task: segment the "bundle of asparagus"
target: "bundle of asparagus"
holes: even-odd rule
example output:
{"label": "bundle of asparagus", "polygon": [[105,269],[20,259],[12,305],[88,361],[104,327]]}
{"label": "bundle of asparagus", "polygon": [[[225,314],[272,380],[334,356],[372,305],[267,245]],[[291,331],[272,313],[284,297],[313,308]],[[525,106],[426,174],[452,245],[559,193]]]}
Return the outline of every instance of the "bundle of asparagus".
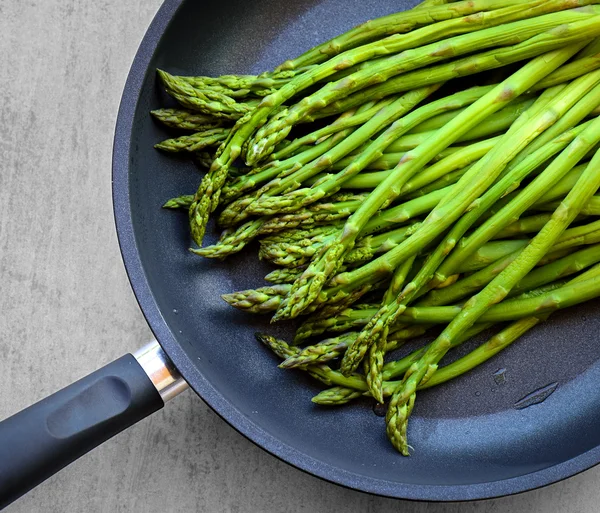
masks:
{"label": "bundle of asparagus", "polygon": [[[262,333],[257,337],[284,360],[279,367],[302,369],[329,387],[312,399],[317,404],[339,405],[367,395],[389,404],[386,419],[388,437],[397,450],[408,456],[407,425],[419,390],[444,383],[488,360],[556,311],[600,296],[600,214],[600,128],[600,0],[426,0],[414,9],[370,21],[259,76],[185,77],[158,71],[163,87],[183,108],[159,109],[152,114],[168,127],[193,133],[161,142],[156,147],[167,152],[187,152],[208,169],[197,191],[168,201],[165,208],[188,210],[195,255],[220,259],[242,250],[252,239],[260,240],[259,257],[279,266],[265,278],[269,285],[222,296],[232,306],[253,313],[273,313],[274,322],[307,315],[291,344]],[[488,329],[497,333],[466,356],[438,367],[448,352]],[[217,223],[225,229],[217,244],[202,247],[207,220],[218,209]],[[409,340],[420,340],[424,334],[430,342],[399,358],[395,351]]]}

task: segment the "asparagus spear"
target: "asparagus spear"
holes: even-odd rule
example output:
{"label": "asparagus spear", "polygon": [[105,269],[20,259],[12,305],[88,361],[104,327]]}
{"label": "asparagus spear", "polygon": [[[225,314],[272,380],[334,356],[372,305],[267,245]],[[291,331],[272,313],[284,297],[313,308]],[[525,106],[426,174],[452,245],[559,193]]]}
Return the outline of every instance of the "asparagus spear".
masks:
{"label": "asparagus spear", "polygon": [[295,280],[302,269],[291,269],[283,268],[281,269],[277,269],[271,272],[265,276],[265,281],[266,281],[272,284],[291,284]]}
{"label": "asparagus spear", "polygon": [[[568,169],[575,165],[578,161],[589,150],[589,143],[585,136],[590,137],[589,130],[572,131],[579,134],[574,140],[573,133],[563,141],[557,141],[555,145],[549,144],[542,147],[509,172],[471,206],[470,211],[456,223],[420,271],[393,304],[384,304],[380,310],[367,325],[345,355],[341,368],[343,373],[352,372],[360,362],[369,348],[381,337],[385,337],[387,326],[395,322],[395,318],[417,294],[431,278],[457,241],[473,224],[479,217],[511,188],[517,187],[528,174],[563,147],[569,140],[573,141],[561,155],[521,193],[479,228],[490,230],[489,226],[500,229],[517,216],[504,214],[508,211],[513,212],[523,203],[523,210],[541,196],[543,192],[553,186]],[[600,79],[600,73],[598,77],[582,78],[574,82],[571,87],[566,89],[560,100],[552,103],[558,114],[588,90],[594,82]],[[430,287],[441,284],[457,271],[458,265],[448,266],[450,270],[442,274],[439,269],[436,278]],[[497,218],[504,215],[508,222],[498,224]],[[444,268],[454,253],[440,266]],[[489,237],[476,247],[489,240]],[[485,171],[490,169],[489,163]]]}
{"label": "asparagus spear", "polygon": [[467,355],[452,363],[441,368],[427,381],[420,386],[419,389],[427,389],[441,384],[462,375],[488,360],[510,345],[542,321],[548,316],[540,315],[534,315],[514,322],[473,351]]}
{"label": "asparagus spear", "polygon": [[276,196],[259,199],[250,209],[253,214],[271,214],[292,212],[338,191],[348,179],[358,174],[372,162],[381,156],[386,149],[403,134],[412,128],[440,112],[458,108],[464,105],[471,105],[485,94],[489,93],[491,89],[487,88],[473,88],[430,103],[414,111],[395,122],[363,151],[344,169],[338,173],[318,182],[311,187],[288,192],[285,196]]}
{"label": "asparagus spear", "polygon": [[[353,245],[362,228],[374,213],[397,196],[406,182],[419,171],[436,154],[489,115],[497,111],[524,92],[532,85],[562,64],[583,45],[579,44],[555,51],[533,60],[476,102],[417,148],[406,154],[395,170],[370,194],[362,205],[349,219],[335,241],[323,250],[294,284],[288,297],[283,301],[275,315],[274,320],[297,316],[317,297],[323,286],[336,271],[344,255]],[[531,132],[532,126],[516,134],[517,146],[509,141],[510,149],[500,145],[478,162],[487,167],[490,155],[498,161],[497,172],[488,171],[488,175],[458,188],[457,193],[447,205],[443,212],[436,208],[429,217],[430,221],[402,244],[385,255],[387,261],[399,255],[394,264],[382,270],[387,274],[406,258],[433,240],[457,219],[464,210],[494,179],[511,156],[537,135]],[[541,117],[535,124],[545,126]]]}
{"label": "asparagus spear", "polygon": [[[594,196],[584,207],[581,211],[581,215],[591,215],[596,216],[600,215],[600,196]],[[560,202],[554,202],[543,205],[535,207],[539,210],[549,211],[553,211],[559,206]]]}
{"label": "asparagus spear", "polygon": [[249,112],[258,104],[258,100],[249,100],[244,103],[238,103],[233,99],[219,92],[209,89],[201,90],[195,88],[186,81],[174,76],[163,70],[158,70],[157,72],[166,91],[183,106],[217,118],[236,120],[240,118],[245,114]]}
{"label": "asparagus spear", "polygon": [[309,134],[294,140],[287,146],[281,150],[270,155],[270,160],[279,160],[285,157],[289,157],[305,146],[314,144],[326,137],[342,130],[363,124],[369,120],[383,108],[388,106],[398,98],[392,97],[374,103],[374,105],[365,110],[360,113],[356,113],[341,119],[339,119],[332,123]]}
{"label": "asparagus spear", "polygon": [[219,92],[234,99],[242,99],[249,96],[260,97],[273,93],[295,77],[309,70],[315,66],[307,66],[296,70],[268,72],[257,75],[224,75],[216,78],[203,76],[199,77],[176,76],[176,79],[184,81],[197,89],[204,90],[208,89]]}
{"label": "asparagus spear", "polygon": [[[513,323],[495,335],[486,342],[464,357],[440,369],[427,380],[419,385],[418,390],[434,387],[464,374],[492,357],[522,336],[542,321],[547,316],[540,315],[521,319]],[[359,389],[339,386],[324,390],[312,399],[314,403],[325,405],[338,405],[345,404],[361,396],[366,387],[362,382]],[[382,392],[384,396],[392,396],[394,389],[401,383],[396,381],[383,381]],[[357,379],[347,381],[349,385],[357,386]]]}
{"label": "asparagus spear", "polygon": [[[275,178],[280,175],[284,175],[292,173],[314,160],[317,159],[330,150],[352,132],[352,125],[338,132],[315,146],[281,161],[274,161],[260,168],[249,174],[238,178],[231,184],[224,187],[222,193],[223,201],[228,202],[238,197],[246,191],[251,189],[260,184]],[[341,122],[354,116],[354,111],[348,111],[341,116],[337,121]],[[226,219],[222,216],[218,221],[222,225],[226,225]],[[359,110],[369,110],[368,105],[361,106]]]}
{"label": "asparagus spear", "polygon": [[[278,213],[269,209],[268,197],[294,189],[298,184],[328,168],[334,163],[362,145],[364,141],[380,131],[408,112],[438,89],[442,85],[440,84],[409,92],[382,109],[366,123],[348,135],[345,139],[319,158],[295,172],[274,180],[249,197],[241,199],[229,205],[220,215],[220,221],[230,224],[245,220],[251,214],[266,215]],[[267,204],[267,208],[261,208],[263,202]]]}
{"label": "asparagus spear", "polygon": [[537,214],[522,218],[510,224],[496,234],[491,240],[510,238],[522,234],[534,233],[539,231],[547,223],[551,216],[551,214]]}
{"label": "asparagus spear", "polygon": [[[496,49],[466,57],[449,63],[445,63],[422,70],[417,70],[392,78],[381,84],[368,87],[339,101],[333,102],[327,107],[318,112],[319,117],[326,117],[345,111],[370,100],[380,100],[390,95],[413,89],[428,84],[432,84],[478,73],[535,57],[541,52],[554,50],[565,44],[556,44],[556,40],[546,34],[540,34],[524,42],[504,48]],[[584,74],[588,71],[585,66],[574,68],[578,71],[573,74],[573,67],[569,66],[566,74],[562,66],[530,89],[534,91],[560,84]]]}
{"label": "asparagus spear", "polygon": [[[530,184],[521,191],[517,197],[481,226],[449,256],[436,274],[436,282],[444,281],[474,250],[500,230],[518,218],[530,206],[543,197],[545,192],[551,190],[567,172],[571,170],[597,143],[600,139],[600,135],[590,133],[590,127],[595,126],[592,121],[583,132],[578,135],[562,153]],[[600,83],[590,91],[582,101],[590,97],[596,102],[600,102]],[[600,71],[596,71],[586,76],[600,82]],[[522,162],[536,158],[537,152],[534,152]],[[584,76],[574,82],[583,81]]]}
{"label": "asparagus spear", "polygon": [[[555,137],[575,126],[592,113],[594,109],[598,107],[598,100],[597,91],[593,91],[597,94],[590,93],[583,98],[563,117],[552,127],[539,137],[527,150],[517,157],[511,165],[516,166],[530,154],[548,142]],[[598,76],[599,71],[597,70],[581,77],[575,80],[579,81],[587,77],[593,77]]]}
{"label": "asparagus spear", "polygon": [[270,312],[280,304],[282,298],[289,292],[291,285],[287,284],[279,284],[252,290],[248,290],[227,294],[221,296],[227,303],[236,308],[252,313],[263,313]]}
{"label": "asparagus spear", "polygon": [[558,84],[564,83],[579,77],[597,69],[600,68],[600,54],[598,52],[588,57],[579,58],[573,62],[566,64],[537,84],[534,88],[534,90],[542,90]]}
{"label": "asparagus spear", "polygon": [[163,141],[155,145],[155,148],[168,152],[195,152],[211,146],[218,146],[227,136],[229,132],[229,128],[214,128],[197,133]]}
{"label": "asparagus spear", "polygon": [[330,225],[317,226],[304,229],[290,229],[267,236],[261,240],[261,245],[268,246],[272,244],[290,244],[296,242],[302,247],[310,246],[316,240],[320,240],[325,237],[334,233],[338,226],[338,224],[332,224]]}
{"label": "asparagus spear", "polygon": [[[341,355],[352,341],[359,334],[356,332],[351,332],[340,336],[326,339],[316,344],[303,348],[280,364],[280,368],[294,368],[305,365],[327,362],[336,358]],[[388,345],[386,349],[390,351],[396,349],[405,341],[421,336],[427,331],[428,327],[421,325],[415,325],[393,331],[388,338]],[[296,339],[295,344],[300,343]]]}
{"label": "asparagus spear", "polygon": [[[462,148],[448,156],[429,166],[423,169],[423,171],[407,182],[403,187],[400,195],[402,196],[410,194],[428,185],[436,182],[441,178],[448,175],[454,171],[462,170],[488,153],[500,139],[500,136],[478,142]],[[343,189],[373,189],[387,177],[393,170],[394,168],[379,172],[362,173],[344,182]],[[400,156],[395,162],[394,166],[397,165],[402,157]]]}
{"label": "asparagus spear", "polygon": [[292,214],[287,214],[264,219],[264,223],[260,230],[259,234],[267,234],[279,232],[283,230],[299,226],[306,227],[324,223],[330,223],[334,221],[347,218],[351,213],[355,211],[360,202],[364,200],[364,196],[359,195],[356,199],[350,199],[346,201],[317,203]]}
{"label": "asparagus spear", "polygon": [[[523,245],[518,249],[505,255],[502,259],[490,264],[482,270],[460,280],[455,284],[435,292],[429,292],[429,296],[422,301],[418,306],[442,305],[458,301],[464,297],[479,291],[516,259],[528,242],[523,240]],[[376,314],[377,309],[368,305],[360,308],[347,309],[334,318],[310,318],[299,327],[296,334],[296,340],[300,341],[327,331],[339,332],[363,326]],[[595,244],[600,242],[600,221],[583,226],[566,230],[553,247],[551,252],[544,259],[540,260],[539,265],[547,265],[572,253],[572,248],[588,244]]]}
{"label": "asparagus spear", "polygon": [[[579,16],[580,10],[574,11],[552,12],[555,7],[562,4],[560,0],[552,0],[543,4],[523,10],[521,5],[519,9],[509,8],[482,14],[480,18],[467,20],[466,25],[461,20],[457,22],[453,20],[416,30],[404,36],[405,44],[395,47],[395,51],[404,51],[354,73],[338,81],[330,82],[317,91],[289,109],[285,116],[272,120],[259,129],[248,148],[246,159],[247,165],[252,165],[269,155],[277,143],[287,137],[293,125],[315,110],[321,109],[337,99],[374,83],[380,83],[396,75],[444,60],[450,56],[457,56],[472,52],[473,48],[484,49],[521,42],[559,25],[575,22],[587,16]],[[440,25],[449,24],[453,25],[463,23],[458,36],[445,38],[442,52],[439,43],[424,44],[433,41],[439,40]],[[588,17],[596,14],[595,7],[590,6]],[[471,32],[481,26],[485,28]],[[388,44],[387,49],[396,46]],[[534,14],[536,18],[528,18]]]}
{"label": "asparagus spear", "polygon": [[396,13],[366,22],[351,30],[333,39],[311,49],[297,58],[283,63],[274,71],[296,70],[310,65],[319,64],[343,52],[392,34],[409,32],[417,27],[472,14],[518,4],[519,0],[476,0],[472,2],[463,1],[455,3],[450,7],[437,7],[427,6],[427,9],[417,9]]}
{"label": "asparagus spear", "polygon": [[[279,266],[296,268],[307,263],[332,236],[326,235],[303,240],[302,242],[262,243],[259,252],[259,257]],[[355,264],[369,260],[377,253],[388,251],[407,238],[416,229],[415,224],[398,228],[377,236],[368,237],[362,240],[345,258],[345,264]]]}
{"label": "asparagus spear", "polygon": [[[596,173],[594,167],[600,164],[600,153],[597,153],[586,171],[561,205],[553,214],[552,218],[512,264],[511,264],[478,294],[470,299],[428,350],[407,374],[393,396],[386,416],[388,436],[396,448],[404,455],[408,455],[408,444],[406,438],[407,423],[416,397],[416,388],[426,374],[430,374],[436,370],[439,361],[447,351],[452,340],[476,321],[484,318],[486,310],[492,311],[491,306],[500,302],[521,279],[534,267],[536,262],[543,256],[578,214],[580,209],[600,186],[600,174]],[[596,120],[586,131],[592,138],[600,126],[600,120]],[[560,290],[566,295],[567,287]],[[507,303],[518,303],[518,299]],[[555,292],[554,301],[559,293]]]}
{"label": "asparagus spear", "polygon": [[189,130],[197,132],[220,127],[224,124],[222,121],[211,116],[192,111],[180,109],[169,109],[165,108],[151,111],[151,114],[160,122],[169,127],[178,129]]}
{"label": "asparagus spear", "polygon": [[[384,336],[379,340],[377,344],[373,345],[369,354],[369,358],[365,362],[365,373],[368,386],[372,396],[380,403],[383,403],[382,381],[381,374],[384,364],[384,359],[387,347],[389,327],[386,327]],[[392,303],[403,287],[415,261],[416,255],[413,255],[397,268],[393,276],[390,284],[384,296],[383,303],[384,305]]]}
{"label": "asparagus spear", "polygon": [[511,291],[508,295],[508,297],[516,296],[527,291],[535,289],[579,272],[600,262],[600,244],[594,244],[592,245],[537,269],[533,270],[518,283]]}
{"label": "asparagus spear", "polygon": [[[257,127],[264,123],[273,110],[293,94],[315,82],[317,78],[325,78],[331,74],[331,69],[338,67],[350,66],[355,63],[349,57],[358,59],[365,58],[364,47],[354,53],[347,52],[329,61],[325,64],[317,67],[318,71],[304,73],[298,78],[293,80],[277,92],[265,98],[252,114],[238,121],[231,137],[223,145],[216,160],[210,170],[201,183],[195,196],[195,202],[190,208],[190,224],[194,241],[200,245],[202,241],[207,220],[210,213],[218,206],[221,189],[227,177],[228,170],[233,161],[241,154],[242,148],[254,132]],[[529,49],[529,56],[538,55],[550,49],[594,37],[598,30],[599,23],[593,19],[569,24],[558,34],[554,31],[542,34],[538,40],[532,41],[532,45]],[[427,81],[430,77],[420,79]],[[477,72],[475,68],[470,72]],[[463,73],[468,72],[463,68]]]}
{"label": "asparagus spear", "polygon": [[453,0],[423,0],[419,5],[415,7],[415,9],[426,8],[450,3]]}
{"label": "asparagus spear", "polygon": [[[470,199],[474,200],[476,196],[488,186],[516,153],[548,126],[571,106],[592,85],[579,78],[570,88],[569,93],[557,98],[537,114],[508,133],[501,144],[489,153],[464,175],[456,186],[459,191],[471,194]],[[373,321],[372,334],[366,333],[351,351],[346,353],[344,369],[355,367],[363,356],[368,344],[373,342],[385,324],[393,321],[394,314],[402,311],[405,300],[409,300],[429,278],[429,273],[434,272],[438,265],[460,237],[471,225],[512,183],[513,177],[519,179],[520,172],[529,173],[536,163],[533,157],[510,173],[487,193],[484,200],[475,204],[479,207],[472,211],[451,230],[428,263],[421,271],[415,283],[411,283],[395,303],[382,311],[380,315]],[[449,196],[447,201],[440,203],[428,217],[430,230],[441,225],[443,230],[451,224],[470,203],[458,194]],[[418,237],[420,232],[429,227],[427,218],[414,235],[385,255],[386,265],[398,261],[420,248],[422,240]],[[336,278],[332,283],[340,279],[347,283],[354,282],[358,285],[363,280],[362,275],[373,277],[381,268],[377,262],[382,257],[361,268]],[[425,241],[431,240],[428,236]]]}
{"label": "asparagus spear", "polygon": [[172,209],[188,209],[191,204],[193,200],[193,195],[185,195],[169,199],[163,206],[163,208]]}
{"label": "asparagus spear", "polygon": [[300,225],[305,227],[319,223],[327,223],[348,217],[358,206],[363,197],[359,195],[354,199],[337,203],[316,204],[301,212],[296,213],[290,216],[264,217],[249,221],[232,231],[227,229],[217,244],[197,249],[192,248],[190,251],[198,255],[210,258],[222,258],[240,251],[256,237],[262,234],[274,233]]}

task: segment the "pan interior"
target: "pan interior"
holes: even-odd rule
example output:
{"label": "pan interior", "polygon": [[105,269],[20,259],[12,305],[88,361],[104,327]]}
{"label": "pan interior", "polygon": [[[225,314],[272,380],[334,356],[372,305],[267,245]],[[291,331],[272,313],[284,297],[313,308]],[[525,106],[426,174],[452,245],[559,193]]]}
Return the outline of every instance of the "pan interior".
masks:
{"label": "pan interior", "polygon": [[[282,2],[276,0],[209,2],[184,1],[161,39],[144,80],[135,114],[129,159],[130,203],[134,233],[146,279],[168,328],[197,368],[187,377],[194,387],[194,372],[205,377],[250,422],[280,440],[282,444],[351,475],[385,481],[393,485],[470,485],[514,478],[559,465],[599,445],[600,399],[596,384],[600,378],[599,351],[595,335],[600,329],[596,302],[558,314],[515,345],[470,374],[439,388],[419,394],[410,425],[410,441],[415,449],[412,458],[401,458],[385,439],[384,422],[367,400],[337,409],[319,408],[309,400],[322,388],[301,373],[279,370],[276,359],[252,337],[257,330],[288,337],[291,326],[270,326],[267,320],[237,312],[219,299],[222,293],[260,286],[269,267],[258,261],[255,247],[223,262],[204,260],[187,252],[190,242],[185,214],[164,211],[159,206],[170,197],[194,192],[202,176],[191,162],[167,156],[153,149],[155,143],[171,135],[151,119],[148,112],[169,102],[157,85],[154,69],[159,67],[173,73],[207,75],[261,72],[367,19],[414,5],[412,1],[384,0],[369,2],[334,0],[298,0]],[[543,403],[516,410],[514,404],[526,395],[550,384],[557,388]],[[498,384],[493,373],[504,368],[505,382]],[[216,238],[216,229],[211,225],[208,238]]]}

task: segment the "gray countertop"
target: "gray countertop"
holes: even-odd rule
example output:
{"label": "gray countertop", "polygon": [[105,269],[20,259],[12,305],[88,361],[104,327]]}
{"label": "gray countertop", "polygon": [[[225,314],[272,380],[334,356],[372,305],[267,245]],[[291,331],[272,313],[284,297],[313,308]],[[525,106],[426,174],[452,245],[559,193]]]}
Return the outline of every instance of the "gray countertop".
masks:
{"label": "gray countertop", "polygon": [[[0,415],[2,419],[152,338],[130,289],[120,257],[112,216],[110,170],[113,130],[121,92],[137,47],[161,0],[97,0],[89,3],[70,0],[1,0],[0,5],[0,166],[0,272],[2,278],[0,300],[0,391]],[[322,482],[273,458],[235,432],[191,392],[184,393],[164,409],[105,444],[49,480],[6,510],[12,512],[187,512],[191,511],[272,512],[330,511],[483,512],[597,512],[600,501],[600,469],[595,469],[560,484],[511,498],[476,503],[446,505],[403,502],[373,497]]]}

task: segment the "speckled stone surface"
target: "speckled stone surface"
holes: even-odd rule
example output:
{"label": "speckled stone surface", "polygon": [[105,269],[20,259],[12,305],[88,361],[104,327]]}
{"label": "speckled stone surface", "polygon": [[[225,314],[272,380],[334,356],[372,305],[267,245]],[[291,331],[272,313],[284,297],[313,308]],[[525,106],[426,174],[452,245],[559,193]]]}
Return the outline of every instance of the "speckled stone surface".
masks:
{"label": "speckled stone surface", "polygon": [[[147,341],[151,336],[130,290],[121,261],[115,234],[111,203],[110,165],[113,130],[120,96],[134,52],[161,1],[149,0],[80,2],[48,0],[27,1],[5,0],[0,2],[0,272],[1,280],[0,311],[0,417],[5,417]],[[421,504],[377,498],[333,486],[294,469],[258,449],[213,414],[194,394],[187,392],[157,414],[125,432],[72,465],[8,508],[9,512],[179,512],[200,511],[219,512],[386,511],[431,512],[595,512],[600,498],[600,470],[594,469],[563,483],[515,497],[471,504]]]}

